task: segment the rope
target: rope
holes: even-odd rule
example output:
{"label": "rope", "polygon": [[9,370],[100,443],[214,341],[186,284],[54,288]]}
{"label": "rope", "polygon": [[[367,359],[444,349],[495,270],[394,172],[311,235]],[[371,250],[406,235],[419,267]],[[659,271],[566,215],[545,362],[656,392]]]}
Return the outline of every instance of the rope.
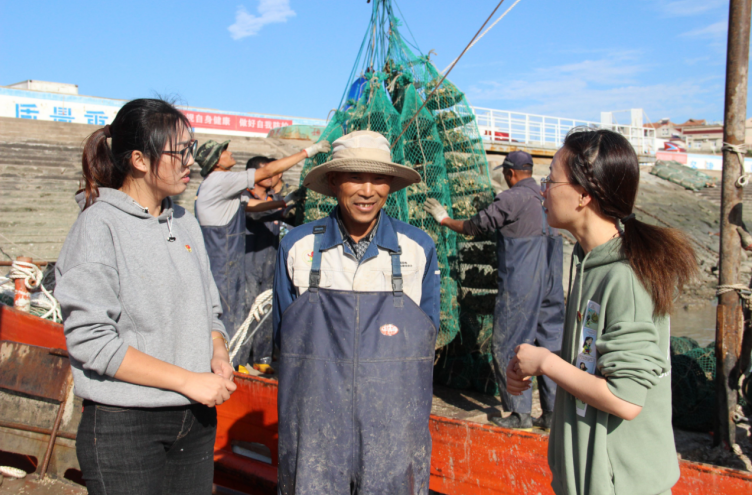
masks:
{"label": "rope", "polygon": [[736,184],[737,187],[742,188],[746,186],[749,182],[750,178],[750,174],[745,174],[744,163],[744,156],[746,152],[746,145],[744,144],[735,145],[728,143],[724,142],[722,147],[722,151],[725,152],[727,151],[731,153],[736,154],[739,160],[741,171],[741,176],[737,179]]}
{"label": "rope", "polygon": [[[230,354],[231,363],[243,345],[250,341],[261,326],[271,313],[273,291],[270,289],[258,295],[255,299],[248,316],[229,343]],[[248,335],[248,330],[251,323],[254,319],[258,322],[254,330]]]}
{"label": "rope", "polygon": [[[508,8],[505,12],[474,41],[469,45],[468,50],[471,48],[483,37],[500,21],[522,0],[516,0],[514,4]],[[442,71],[442,74],[448,70],[458,59],[456,59]]]}
{"label": "rope", "polygon": [[45,288],[42,284],[43,274],[36,264],[15,260],[12,264],[8,278],[12,280],[16,280],[20,279],[24,280],[24,284],[29,291],[40,289],[49,301],[49,310],[41,317],[46,319],[51,316],[54,321],[62,321],[60,305],[52,295]]}
{"label": "rope", "polygon": [[489,16],[465,48],[448,69],[439,82],[430,93],[425,97],[425,101],[395,140],[391,147],[394,148],[400,139],[415,120],[431,98],[432,95],[436,92],[452,70],[467,51],[486,25],[490,20],[505,0],[500,0],[496,7]]}
{"label": "rope", "polygon": [[742,284],[732,284],[730,285],[718,285],[716,292],[716,296],[720,296],[723,294],[735,291],[738,292],[739,297],[744,300],[746,308],[752,311],[752,291],[749,287]]}

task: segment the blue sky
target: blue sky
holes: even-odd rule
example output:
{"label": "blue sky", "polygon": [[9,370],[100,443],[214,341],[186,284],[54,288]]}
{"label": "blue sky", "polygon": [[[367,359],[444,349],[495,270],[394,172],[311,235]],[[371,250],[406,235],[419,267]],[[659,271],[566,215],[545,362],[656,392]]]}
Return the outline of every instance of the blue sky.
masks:
{"label": "blue sky", "polygon": [[[0,86],[30,79],[77,83],[81,94],[126,99],[160,94],[176,97],[183,104],[216,109],[324,118],[339,102],[370,18],[371,6],[364,0],[259,0],[82,2],[0,0]],[[524,0],[460,61],[449,78],[467,94],[470,105],[598,121],[602,112],[642,107],[653,122],[666,116],[679,123],[689,118],[722,119],[723,111],[728,0]],[[433,61],[442,70],[457,56],[496,5],[497,0],[400,0],[396,1],[422,52],[436,51]],[[506,0],[497,15],[514,2]]]}

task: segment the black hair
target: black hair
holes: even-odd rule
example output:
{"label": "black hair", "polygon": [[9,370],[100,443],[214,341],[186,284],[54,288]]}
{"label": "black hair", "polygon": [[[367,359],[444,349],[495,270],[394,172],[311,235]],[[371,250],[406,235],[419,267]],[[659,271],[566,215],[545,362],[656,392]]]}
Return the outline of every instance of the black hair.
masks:
{"label": "black hair", "polygon": [[[191,130],[191,125],[185,115],[168,102],[161,99],[136,99],[125,104],[118,112],[111,125],[96,131],[88,137],[84,145],[82,164],[86,196],[85,208],[91,205],[99,194],[98,187],[120,188],[131,173],[131,156],[133,151],[141,151],[149,160],[152,173],[158,176],[158,168],[161,157],[169,142],[175,145],[183,129]],[[111,145],[107,144],[108,132],[111,137]]]}
{"label": "black hair", "polygon": [[651,294],[656,317],[670,313],[676,288],[680,290],[698,272],[695,254],[685,234],[678,230],[659,227],[639,221],[632,215],[638,190],[640,171],[637,155],[629,141],[622,135],[609,130],[574,128],[567,136],[563,146],[564,156],[569,182],[583,188],[591,197],[602,214],[617,221],[624,220],[623,226],[621,250],[640,281]]}
{"label": "black hair", "polygon": [[265,156],[256,156],[249,159],[246,164],[246,170],[251,169],[258,169],[262,166],[275,160]]}

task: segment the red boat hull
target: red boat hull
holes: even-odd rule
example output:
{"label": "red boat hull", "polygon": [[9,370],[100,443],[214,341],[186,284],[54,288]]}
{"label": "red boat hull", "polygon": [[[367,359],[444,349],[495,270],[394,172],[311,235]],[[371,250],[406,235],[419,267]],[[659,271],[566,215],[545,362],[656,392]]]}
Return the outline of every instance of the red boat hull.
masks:
{"label": "red boat hull", "polygon": [[[552,493],[547,458],[547,436],[503,429],[493,426],[451,419],[432,415],[430,421],[433,444],[430,488],[438,493],[483,495],[488,494]],[[238,386],[230,401],[218,407],[218,428],[215,446],[215,483],[244,493],[276,494],[277,434],[277,382],[236,373],[235,380]],[[683,495],[752,493],[752,474],[730,469],[680,460],[681,478],[672,490],[675,495]],[[61,326],[0,305],[0,340],[8,340],[44,347],[65,349],[65,341]],[[260,443],[271,451],[271,465],[232,453],[233,442]]]}

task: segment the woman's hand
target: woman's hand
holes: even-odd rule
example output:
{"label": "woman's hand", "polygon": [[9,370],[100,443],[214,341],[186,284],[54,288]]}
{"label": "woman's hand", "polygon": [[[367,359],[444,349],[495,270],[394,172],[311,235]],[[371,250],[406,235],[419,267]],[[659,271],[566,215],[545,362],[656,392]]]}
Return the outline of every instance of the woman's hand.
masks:
{"label": "woman's hand", "polygon": [[230,362],[230,358],[225,345],[225,341],[223,336],[220,332],[212,331],[213,354],[210,365],[212,372],[223,377],[224,378],[233,381],[233,368]]}
{"label": "woman's hand", "polygon": [[230,381],[234,381],[233,368],[228,359],[221,357],[213,357],[211,361],[211,368],[212,372]]}
{"label": "woman's hand", "polygon": [[191,373],[182,388],[179,392],[191,399],[206,406],[211,407],[222,404],[230,398],[231,393],[235,391],[237,387],[232,381],[214,373]]}
{"label": "woman's hand", "polygon": [[538,376],[544,373],[543,368],[544,362],[550,357],[555,355],[545,348],[527,344],[523,344],[516,347],[515,352],[516,356],[513,362],[516,360],[516,372],[525,377]]}

